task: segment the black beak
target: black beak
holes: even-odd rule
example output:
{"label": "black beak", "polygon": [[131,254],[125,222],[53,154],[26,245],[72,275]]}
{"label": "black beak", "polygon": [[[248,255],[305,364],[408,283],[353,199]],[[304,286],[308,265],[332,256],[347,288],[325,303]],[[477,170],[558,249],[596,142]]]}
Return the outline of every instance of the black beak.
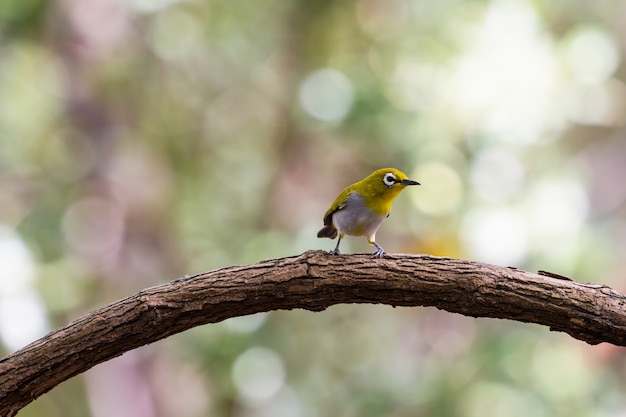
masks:
{"label": "black beak", "polygon": [[420,183],[416,181],[408,179],[407,179],[400,181],[401,184],[406,185],[420,185]]}

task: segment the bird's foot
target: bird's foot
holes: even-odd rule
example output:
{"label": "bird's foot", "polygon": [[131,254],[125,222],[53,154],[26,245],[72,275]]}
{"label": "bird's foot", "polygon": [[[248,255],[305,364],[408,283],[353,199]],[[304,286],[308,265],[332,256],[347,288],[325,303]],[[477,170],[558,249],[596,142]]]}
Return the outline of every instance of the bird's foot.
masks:
{"label": "bird's foot", "polygon": [[339,252],[338,248],[336,248],[330,251],[329,252],[330,255],[340,255],[340,250]]}
{"label": "bird's foot", "polygon": [[378,258],[382,258],[385,252],[384,251],[382,247],[378,247],[373,254],[373,257]]}

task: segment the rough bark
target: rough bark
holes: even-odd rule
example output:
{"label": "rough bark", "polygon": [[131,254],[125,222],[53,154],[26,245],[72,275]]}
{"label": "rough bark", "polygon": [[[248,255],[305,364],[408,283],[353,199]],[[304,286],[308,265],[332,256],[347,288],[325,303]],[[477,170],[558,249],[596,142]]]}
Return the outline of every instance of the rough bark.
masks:
{"label": "rough bark", "polygon": [[218,322],[228,318],[273,310],[303,309],[321,311],[332,305],[342,303],[367,303],[397,306],[431,306],[468,316],[502,318],[544,325],[591,344],[606,342],[626,347],[626,297],[606,286],[579,283],[552,273],[536,274],[516,269],[463,260],[423,255],[387,255],[381,260],[367,255],[332,256],[320,251],[311,251],[298,256],[265,261],[254,265],[230,267],[176,280],[169,283],[146,289],[86,315],[34,342],[0,361],[0,408],[2,415],[13,416],[25,405],[62,382],[124,352],[199,325]]}

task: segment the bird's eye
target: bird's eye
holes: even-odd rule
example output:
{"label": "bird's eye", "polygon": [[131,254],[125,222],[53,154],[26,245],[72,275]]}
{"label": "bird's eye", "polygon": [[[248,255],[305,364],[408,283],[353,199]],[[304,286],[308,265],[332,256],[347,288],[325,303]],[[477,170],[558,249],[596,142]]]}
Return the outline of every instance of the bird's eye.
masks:
{"label": "bird's eye", "polygon": [[396,181],[396,178],[394,174],[392,173],[388,173],[384,175],[383,180],[384,184],[389,187],[392,187]]}

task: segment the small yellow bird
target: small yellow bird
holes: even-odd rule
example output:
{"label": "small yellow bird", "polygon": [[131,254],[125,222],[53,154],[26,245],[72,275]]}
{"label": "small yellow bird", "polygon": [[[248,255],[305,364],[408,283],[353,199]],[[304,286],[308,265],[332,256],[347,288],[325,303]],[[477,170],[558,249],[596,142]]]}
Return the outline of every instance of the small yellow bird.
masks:
{"label": "small yellow bird", "polygon": [[369,244],[376,246],[374,257],[383,257],[384,249],[375,242],[375,234],[382,223],[389,215],[393,201],[406,186],[415,185],[421,185],[417,181],[411,180],[402,172],[393,168],[384,168],[375,171],[364,179],[345,188],[337,197],[323,217],[324,227],[316,234],[320,238],[326,237],[333,239],[339,235],[339,239],[335,248],[329,253],[335,255],[339,254],[339,245],[344,235],[365,236]]}

